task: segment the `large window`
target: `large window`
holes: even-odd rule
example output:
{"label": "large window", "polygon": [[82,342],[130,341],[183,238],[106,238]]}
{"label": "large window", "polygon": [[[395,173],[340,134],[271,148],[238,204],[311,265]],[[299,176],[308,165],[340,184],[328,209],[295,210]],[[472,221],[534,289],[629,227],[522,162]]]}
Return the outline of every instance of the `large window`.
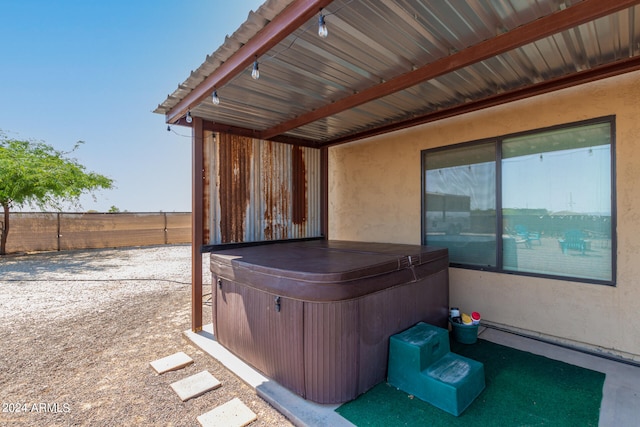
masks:
{"label": "large window", "polygon": [[423,151],[423,244],[448,247],[451,265],[455,266],[521,274],[560,278],[613,285],[615,281],[615,200],[613,172],[614,117],[594,120],[431,150]]}

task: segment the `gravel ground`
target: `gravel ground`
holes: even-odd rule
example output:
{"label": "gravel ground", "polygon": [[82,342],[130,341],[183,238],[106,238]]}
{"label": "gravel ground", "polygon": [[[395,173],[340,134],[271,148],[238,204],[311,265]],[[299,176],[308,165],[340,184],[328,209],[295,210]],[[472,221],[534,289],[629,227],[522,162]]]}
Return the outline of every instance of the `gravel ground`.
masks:
{"label": "gravel ground", "polygon": [[[219,363],[193,346],[182,337],[182,332],[190,328],[190,304],[191,250],[189,245],[60,252],[0,257],[0,399],[2,403],[0,425],[51,426],[199,426],[196,417],[237,396],[259,417],[251,426],[292,426],[289,421]],[[206,369],[222,382],[223,387],[183,403],[170,387],[171,383]],[[159,375],[149,366],[149,362],[177,352],[182,350],[193,358],[195,363],[184,369]],[[207,303],[211,276],[205,273],[204,324],[211,323],[210,307]],[[208,272],[206,257],[203,271]]]}

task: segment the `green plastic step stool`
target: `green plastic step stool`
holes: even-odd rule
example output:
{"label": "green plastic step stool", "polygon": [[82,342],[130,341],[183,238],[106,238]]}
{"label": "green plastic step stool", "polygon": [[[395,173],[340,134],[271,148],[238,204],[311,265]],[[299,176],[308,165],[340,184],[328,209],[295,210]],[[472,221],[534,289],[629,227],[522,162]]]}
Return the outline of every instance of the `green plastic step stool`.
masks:
{"label": "green plastic step stool", "polygon": [[410,328],[390,337],[388,372],[388,383],[458,417],[485,388],[484,365],[479,362],[450,352],[448,330],[421,322]]}

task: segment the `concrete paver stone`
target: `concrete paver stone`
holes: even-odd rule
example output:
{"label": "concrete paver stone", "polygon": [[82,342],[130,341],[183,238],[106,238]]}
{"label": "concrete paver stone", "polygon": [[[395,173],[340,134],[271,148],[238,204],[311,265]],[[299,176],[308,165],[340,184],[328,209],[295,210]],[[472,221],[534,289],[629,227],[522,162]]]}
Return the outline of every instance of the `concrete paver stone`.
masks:
{"label": "concrete paver stone", "polygon": [[151,367],[159,374],[162,374],[166,372],[180,369],[193,363],[193,359],[189,356],[183,352],[179,352],[172,355],[150,362]]}
{"label": "concrete paver stone", "polygon": [[182,401],[185,401],[199,396],[209,391],[217,388],[221,386],[221,382],[210,373],[207,371],[203,371],[199,373],[175,382],[170,385],[174,391],[178,394]]}
{"label": "concrete paver stone", "polygon": [[257,418],[256,414],[252,411],[238,398],[235,398],[230,401],[208,412],[197,417],[197,419],[202,427],[242,427],[247,425],[256,420]]}

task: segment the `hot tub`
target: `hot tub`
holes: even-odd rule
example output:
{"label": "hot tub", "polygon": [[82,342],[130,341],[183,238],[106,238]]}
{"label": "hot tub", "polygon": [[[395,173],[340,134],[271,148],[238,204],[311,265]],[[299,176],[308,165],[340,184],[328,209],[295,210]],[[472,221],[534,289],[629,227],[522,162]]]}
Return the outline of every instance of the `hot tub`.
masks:
{"label": "hot tub", "polygon": [[446,249],[412,245],[317,240],[225,249],[211,254],[211,270],[213,277],[212,305],[214,334],[219,343],[267,376],[304,398],[319,403],[341,403],[351,400],[386,379],[389,337],[421,321],[447,328],[448,308],[448,257]]}

